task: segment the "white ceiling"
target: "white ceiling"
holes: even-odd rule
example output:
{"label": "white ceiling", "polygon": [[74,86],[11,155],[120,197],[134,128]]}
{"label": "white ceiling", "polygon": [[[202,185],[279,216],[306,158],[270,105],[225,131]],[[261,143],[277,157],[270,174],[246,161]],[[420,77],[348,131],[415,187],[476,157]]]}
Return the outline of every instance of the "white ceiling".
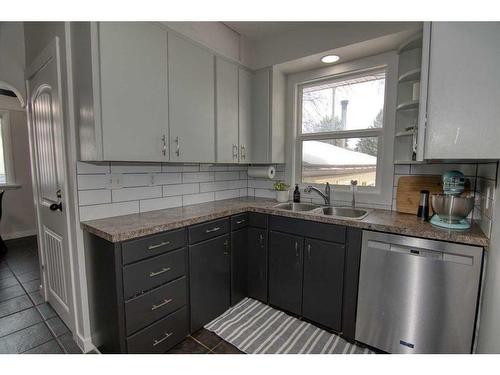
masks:
{"label": "white ceiling", "polygon": [[241,35],[242,35],[251,40],[258,40],[270,35],[279,33],[283,32],[311,24],[313,22],[278,22],[274,21],[272,22],[224,22],[226,25]]}

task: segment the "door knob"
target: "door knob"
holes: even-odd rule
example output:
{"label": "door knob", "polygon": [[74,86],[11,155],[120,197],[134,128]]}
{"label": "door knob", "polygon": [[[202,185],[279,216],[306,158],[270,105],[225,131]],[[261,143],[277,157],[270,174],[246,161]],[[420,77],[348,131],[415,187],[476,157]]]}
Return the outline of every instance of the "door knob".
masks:
{"label": "door knob", "polygon": [[54,203],[49,206],[49,209],[52,211],[58,211],[56,210],[62,211],[62,202],[57,202],[59,203]]}

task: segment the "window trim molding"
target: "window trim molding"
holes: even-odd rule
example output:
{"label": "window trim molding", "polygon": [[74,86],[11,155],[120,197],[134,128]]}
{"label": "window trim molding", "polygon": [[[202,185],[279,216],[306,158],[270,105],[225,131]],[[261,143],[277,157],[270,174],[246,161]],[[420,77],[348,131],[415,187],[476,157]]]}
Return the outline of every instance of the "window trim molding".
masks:
{"label": "window trim molding", "polygon": [[2,137],[3,145],[3,152],[6,181],[4,184],[0,184],[0,189],[4,189],[15,188],[20,187],[16,183],[15,169],[13,156],[12,141],[11,127],[10,118],[10,112],[7,110],[0,110],[1,123],[0,136]]}
{"label": "window trim molding", "polygon": [[[312,139],[339,138],[366,136],[378,136],[379,151],[383,154],[377,157],[377,187],[358,187],[357,200],[360,204],[370,206],[390,209],[392,204],[394,163],[393,158],[397,92],[397,70],[398,58],[395,51],[385,53],[328,67],[316,69],[289,75],[287,83],[287,142],[285,178],[292,184],[298,184],[302,187],[306,185],[301,182],[301,169],[302,139]],[[384,110],[384,127],[380,129],[358,130],[346,131],[341,133],[337,132],[314,133],[313,135],[302,134],[299,128],[301,116],[301,108],[300,101],[302,92],[301,88],[306,85],[334,78],[343,79],[381,69],[385,69],[386,75]],[[352,197],[350,186],[343,186],[335,185],[332,190],[332,201],[338,204],[350,202]],[[322,189],[323,184],[312,184]]]}

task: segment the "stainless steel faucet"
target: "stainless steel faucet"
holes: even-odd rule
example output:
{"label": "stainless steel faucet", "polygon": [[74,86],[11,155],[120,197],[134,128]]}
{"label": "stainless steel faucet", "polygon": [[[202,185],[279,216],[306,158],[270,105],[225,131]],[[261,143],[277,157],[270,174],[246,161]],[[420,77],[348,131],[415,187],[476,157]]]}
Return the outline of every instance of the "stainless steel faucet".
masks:
{"label": "stainless steel faucet", "polygon": [[309,193],[312,191],[314,191],[320,195],[324,200],[325,201],[325,205],[330,206],[330,198],[331,190],[330,185],[327,181],[325,188],[325,193],[322,192],[322,191],[315,187],[310,185],[305,188],[304,191],[304,192]]}
{"label": "stainless steel faucet", "polygon": [[356,193],[358,181],[356,180],[351,180],[352,198],[352,208],[355,209],[356,201]]}

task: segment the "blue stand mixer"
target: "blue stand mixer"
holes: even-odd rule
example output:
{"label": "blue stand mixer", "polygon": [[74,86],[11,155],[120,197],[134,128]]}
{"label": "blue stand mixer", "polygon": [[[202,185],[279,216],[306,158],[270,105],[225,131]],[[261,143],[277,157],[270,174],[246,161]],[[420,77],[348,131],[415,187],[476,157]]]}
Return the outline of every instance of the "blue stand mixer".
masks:
{"label": "blue stand mixer", "polygon": [[443,194],[435,194],[431,195],[431,204],[434,214],[430,221],[432,225],[442,228],[454,230],[466,230],[470,228],[470,223],[466,218],[472,210],[474,206],[474,197],[469,195],[463,195],[466,180],[464,174],[458,171],[449,171],[442,175],[443,185]]}

